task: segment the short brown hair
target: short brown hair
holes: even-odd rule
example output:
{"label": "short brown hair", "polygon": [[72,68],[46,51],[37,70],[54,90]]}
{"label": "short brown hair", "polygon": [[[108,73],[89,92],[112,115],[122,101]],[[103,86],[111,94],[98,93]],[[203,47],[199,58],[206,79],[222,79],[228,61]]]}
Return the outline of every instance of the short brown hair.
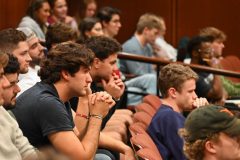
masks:
{"label": "short brown hair", "polygon": [[207,36],[207,37],[209,36],[213,38],[215,40],[213,41],[218,40],[225,41],[227,37],[225,33],[222,31],[214,27],[208,27],[201,29],[199,35],[202,36]]}
{"label": "short brown hair", "polygon": [[162,28],[162,20],[164,20],[160,17],[150,13],[147,13],[143,15],[139,18],[139,20],[137,24],[137,30],[136,28],[137,33],[141,34],[143,32],[144,28],[152,29],[155,28],[161,30]]}
{"label": "short brown hair", "polygon": [[172,87],[176,89],[176,90],[180,92],[183,84],[186,81],[190,79],[194,79],[197,80],[198,78],[197,74],[193,71],[190,67],[175,63],[170,63],[162,68],[160,72],[159,81],[159,86],[161,93],[164,97],[165,97],[169,96],[167,95],[168,89]]}
{"label": "short brown hair", "polygon": [[72,42],[64,42],[66,43],[61,43],[52,48],[45,59],[43,60],[41,64],[41,68],[39,72],[39,75],[42,81],[46,82],[44,83],[52,84],[60,80],[61,78],[61,71],[65,70],[66,71],[73,77],[75,73],[79,71],[80,67],[90,67],[92,64],[94,56],[94,53],[89,49],[82,45]]}
{"label": "short brown hair", "polygon": [[0,49],[2,52],[12,54],[13,51],[17,48],[19,43],[23,41],[26,41],[27,37],[26,36],[22,31],[18,31],[18,30],[12,28],[8,28],[8,29],[1,30],[0,33]]}
{"label": "short brown hair", "polygon": [[73,41],[77,39],[77,35],[76,31],[74,31],[71,27],[66,24],[62,23],[56,23],[54,24],[49,26],[46,35],[46,45],[49,50],[53,44],[56,44],[69,41]]}
{"label": "short brown hair", "polygon": [[8,55],[0,51],[0,67],[4,67],[3,68],[7,66],[9,59]]}

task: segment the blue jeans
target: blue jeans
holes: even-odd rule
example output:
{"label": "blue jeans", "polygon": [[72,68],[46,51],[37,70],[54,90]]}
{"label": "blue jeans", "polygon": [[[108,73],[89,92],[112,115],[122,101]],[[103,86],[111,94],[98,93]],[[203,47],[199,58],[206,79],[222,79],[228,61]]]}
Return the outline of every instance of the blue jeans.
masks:
{"label": "blue jeans", "polygon": [[[126,85],[128,89],[126,90],[131,91],[142,93],[155,94],[156,96],[157,87],[156,78],[157,80],[156,74],[153,74],[149,73],[151,74],[146,74],[139,76],[135,78],[133,78],[127,81],[125,81],[125,85]],[[142,101],[143,96],[141,95],[140,95],[129,93],[128,96],[127,105],[135,105],[141,103]]]}

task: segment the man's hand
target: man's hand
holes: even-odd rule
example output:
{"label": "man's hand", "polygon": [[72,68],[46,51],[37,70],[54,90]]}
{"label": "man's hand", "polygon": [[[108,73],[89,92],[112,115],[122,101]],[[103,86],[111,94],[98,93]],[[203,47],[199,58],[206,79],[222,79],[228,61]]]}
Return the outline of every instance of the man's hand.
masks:
{"label": "man's hand", "polygon": [[124,83],[122,81],[119,77],[119,76],[114,73],[113,74],[107,83],[106,81],[102,79],[102,83],[104,90],[110,94],[110,95],[116,99],[119,99],[122,95],[124,91],[125,87]]}
{"label": "man's hand", "polygon": [[124,160],[135,160],[134,152],[133,151],[130,147],[126,147],[124,154]]}
{"label": "man's hand", "polygon": [[206,98],[205,98],[199,97],[201,98],[196,98],[196,99],[193,103],[193,107],[196,108],[200,108],[198,107],[204,106],[209,104]]}
{"label": "man's hand", "polygon": [[115,106],[115,103],[111,96],[112,95],[110,95],[106,92],[96,92],[98,93],[90,94],[89,97],[89,110],[90,114],[100,115],[104,117],[106,116],[109,110],[109,108],[111,108],[114,104]]}

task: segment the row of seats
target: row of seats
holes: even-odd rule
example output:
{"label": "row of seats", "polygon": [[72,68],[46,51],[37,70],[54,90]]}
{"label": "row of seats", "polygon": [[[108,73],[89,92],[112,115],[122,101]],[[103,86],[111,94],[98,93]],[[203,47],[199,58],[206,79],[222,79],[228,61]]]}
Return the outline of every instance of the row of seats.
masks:
{"label": "row of seats", "polygon": [[161,102],[160,98],[154,95],[148,95],[143,98],[143,102],[141,104],[137,105],[135,109],[136,113],[134,113],[133,118],[133,123],[129,126],[129,130],[131,135],[130,141],[132,145],[138,159],[139,160],[162,160],[162,158],[156,146],[151,138],[146,131],[147,128],[150,123],[152,118],[160,106]]}

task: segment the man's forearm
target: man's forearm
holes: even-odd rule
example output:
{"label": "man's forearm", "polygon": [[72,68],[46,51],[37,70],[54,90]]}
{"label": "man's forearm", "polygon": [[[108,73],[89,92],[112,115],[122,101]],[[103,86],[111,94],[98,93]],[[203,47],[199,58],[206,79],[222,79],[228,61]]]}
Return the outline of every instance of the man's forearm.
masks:
{"label": "man's forearm", "polygon": [[90,117],[89,119],[89,123],[87,129],[87,131],[85,135],[82,140],[82,144],[85,149],[85,151],[91,152],[90,153],[91,155],[95,155],[96,149],[98,148],[99,138],[100,131],[102,120],[102,119],[94,117]]}

